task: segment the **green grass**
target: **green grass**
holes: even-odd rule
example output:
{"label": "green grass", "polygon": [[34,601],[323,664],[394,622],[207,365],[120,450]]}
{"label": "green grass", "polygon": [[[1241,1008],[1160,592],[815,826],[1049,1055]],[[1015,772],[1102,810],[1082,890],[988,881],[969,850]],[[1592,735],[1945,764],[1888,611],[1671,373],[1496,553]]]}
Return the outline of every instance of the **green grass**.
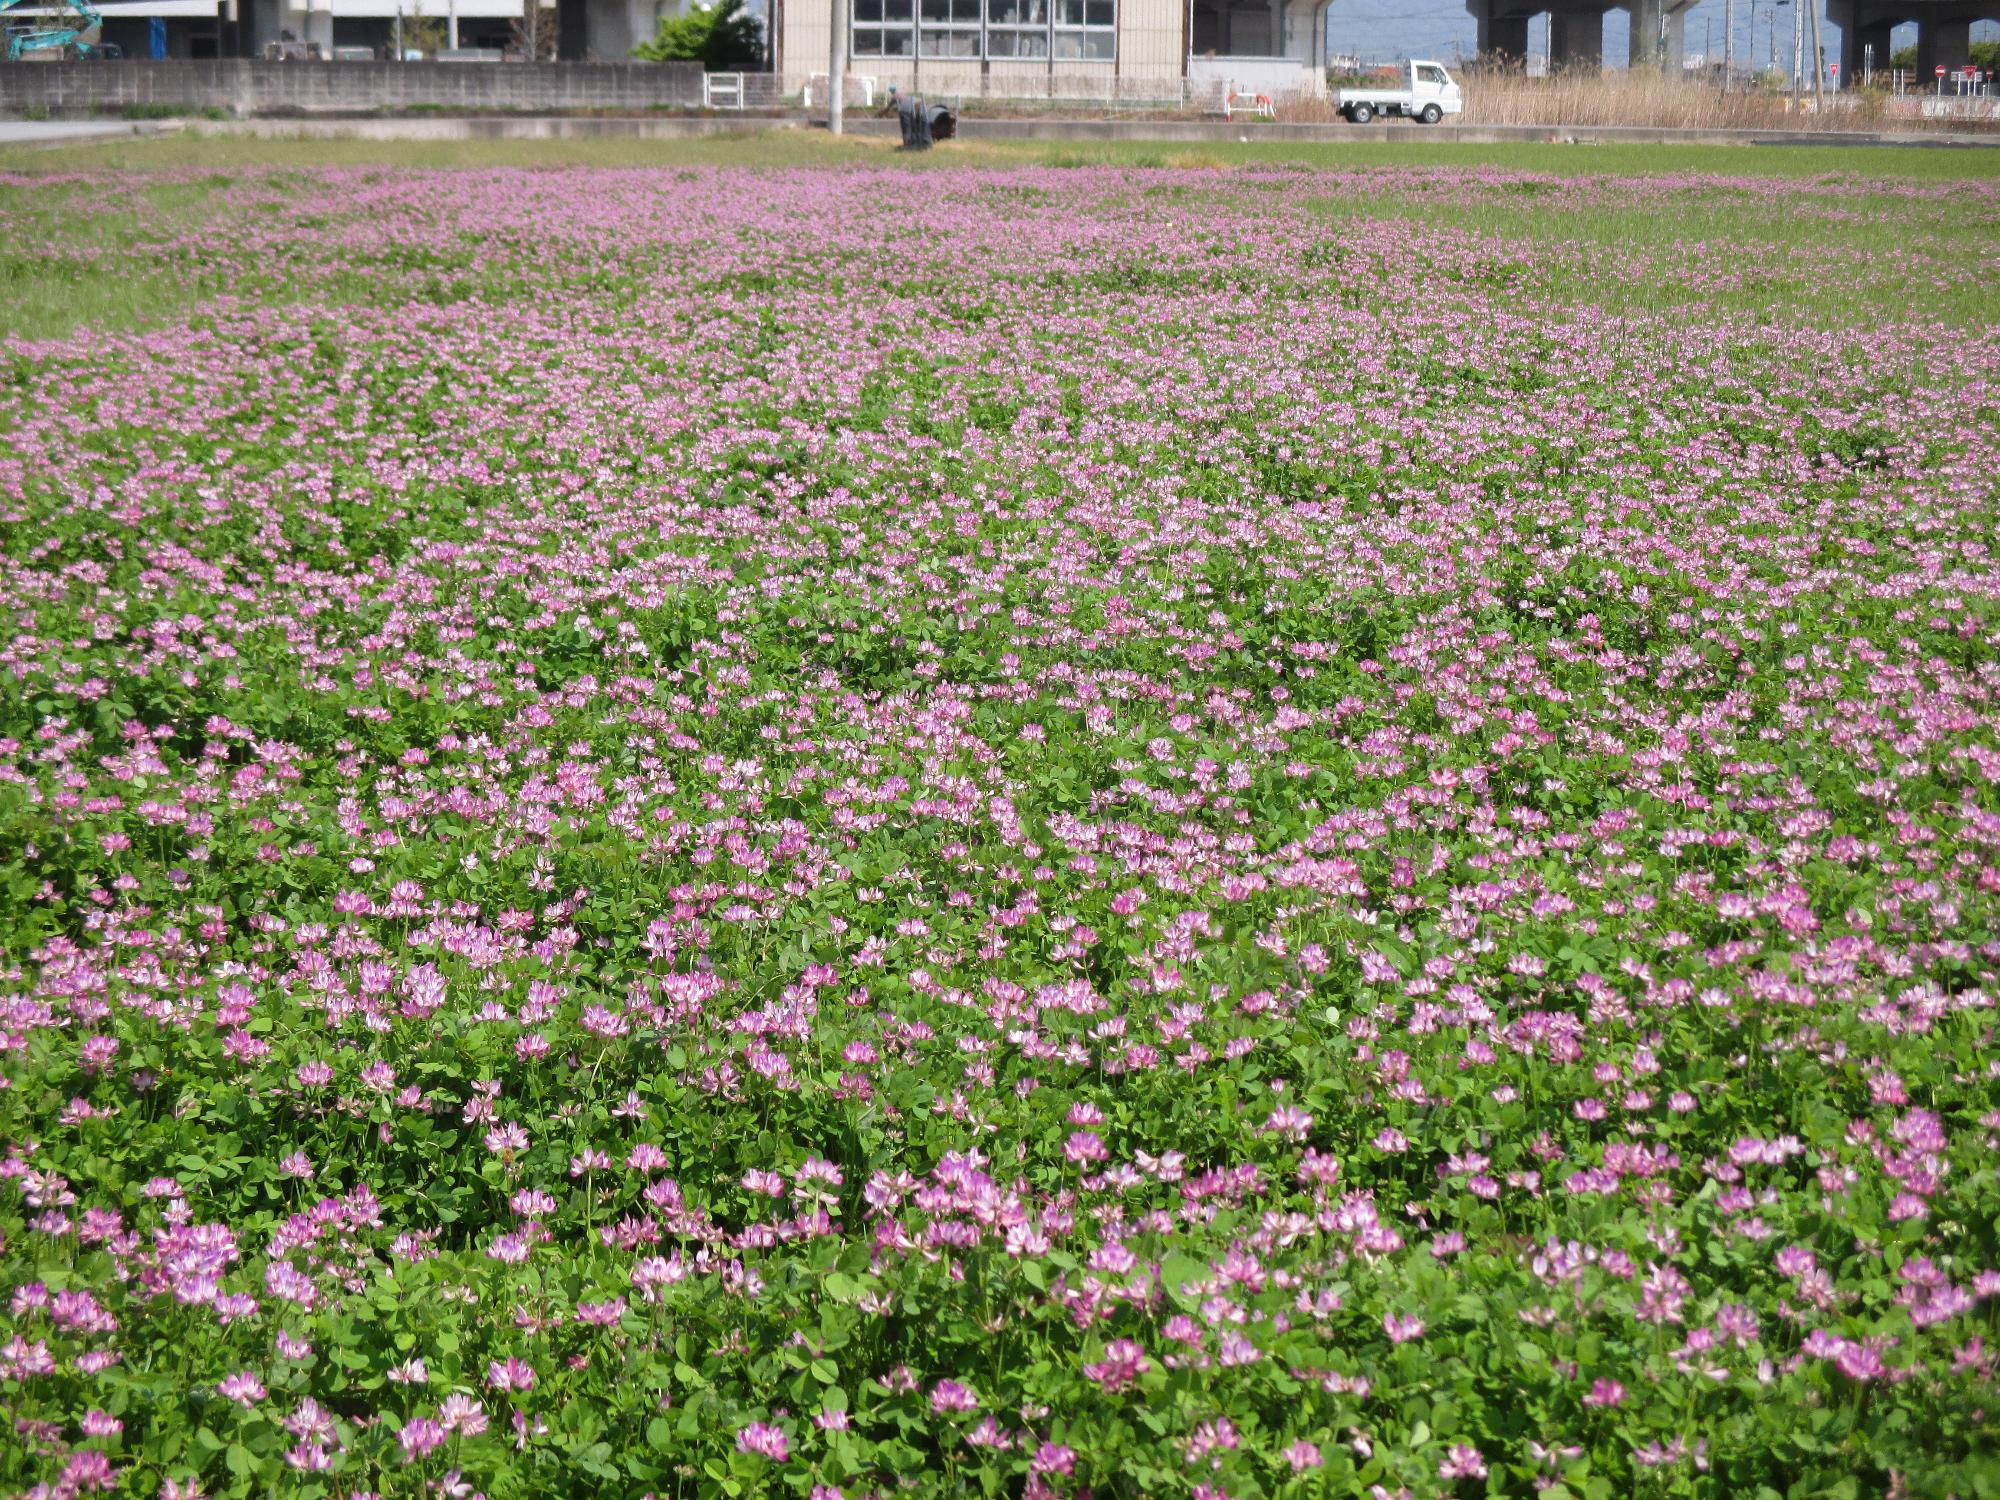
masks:
{"label": "green grass", "polygon": [[136,193],[121,194],[113,207],[73,181],[0,186],[0,333],[31,339],[62,336],[80,327],[112,329],[140,327],[183,317],[219,286],[166,256],[158,247],[162,237],[217,215],[214,196],[231,178],[218,172],[199,178],[144,183]]}
{"label": "green grass", "polygon": [[1686,173],[1795,177],[1854,174],[1921,182],[2000,179],[2000,148],[1589,145],[1525,142],[1492,145],[1448,142],[1412,143],[1366,140],[1307,143],[1254,140],[1179,144],[1152,142],[1000,142],[954,143],[950,149],[1027,165],[1175,165],[1175,157],[1212,157],[1227,165],[1297,164],[1327,169],[1370,167],[1464,167],[1553,173],[1568,176],[1647,176]]}
{"label": "green grass", "polygon": [[[1781,207],[1724,184],[1691,187],[1662,200],[1597,205],[1587,214],[1560,211],[1527,194],[1383,193],[1319,197],[1312,204],[1334,228],[1387,218],[1403,221],[1413,235],[1442,226],[1490,239],[1499,258],[1516,246],[1559,252],[1542,263],[1537,291],[1616,312],[1660,312],[1699,306],[1708,312],[1759,317],[1777,312],[1813,326],[1849,327],[1896,318],[1972,329],[2000,321],[2000,282],[1984,272],[1996,235],[1996,211],[1991,203],[1895,197],[1864,183],[1844,183],[1822,203],[1791,201]],[[1625,271],[1634,256],[1654,264],[1657,274],[1633,277]]]}

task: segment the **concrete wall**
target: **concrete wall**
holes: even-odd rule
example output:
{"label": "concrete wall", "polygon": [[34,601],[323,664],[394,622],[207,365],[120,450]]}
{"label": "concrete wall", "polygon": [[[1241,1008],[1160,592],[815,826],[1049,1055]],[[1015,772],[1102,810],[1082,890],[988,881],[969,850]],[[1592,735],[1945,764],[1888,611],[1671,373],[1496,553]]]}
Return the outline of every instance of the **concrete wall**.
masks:
{"label": "concrete wall", "polygon": [[348,112],[415,106],[507,109],[529,111],[700,105],[702,98],[701,68],[693,63],[428,63],[130,60],[121,62],[68,62],[0,67],[0,114],[42,109],[57,113],[113,111],[130,106],[163,106],[199,110],[221,108],[240,115]]}
{"label": "concrete wall", "polygon": [[1197,103],[1211,108],[1224,87],[1240,93],[1263,94],[1275,101],[1288,101],[1324,93],[1324,72],[1310,68],[1306,63],[1289,58],[1209,57],[1197,55],[1189,60],[1189,81]]}
{"label": "concrete wall", "polygon": [[[972,118],[959,121],[959,135],[970,140],[1230,142],[1246,138],[1294,145],[1361,141],[1495,143],[1711,144],[1749,147],[1818,146],[1892,146],[1967,149],[2000,153],[2000,134],[1896,130],[1893,119],[1884,132],[1810,130],[1756,131],[1654,129],[1650,128],[1380,124],[1362,128],[1341,123],[1235,122],[1184,117],[1104,120],[1048,118]],[[753,136],[816,128],[794,118],[783,122],[737,116],[574,117],[495,116],[464,118],[406,115],[350,119],[316,118],[174,122],[140,125],[82,122],[11,127],[47,144],[172,131],[203,137],[240,136],[262,139],[464,140],[677,140],[722,134]],[[850,114],[847,127],[853,134],[895,138],[895,120]],[[2000,119],[2000,106],[1987,101],[1979,119]],[[1908,99],[1909,106],[1943,105],[1954,101]]]}
{"label": "concrete wall", "polygon": [[1144,80],[1178,80],[1184,72],[1187,46],[1182,5],[1158,0],[1121,0],[1119,16],[1119,67],[1121,74]]}

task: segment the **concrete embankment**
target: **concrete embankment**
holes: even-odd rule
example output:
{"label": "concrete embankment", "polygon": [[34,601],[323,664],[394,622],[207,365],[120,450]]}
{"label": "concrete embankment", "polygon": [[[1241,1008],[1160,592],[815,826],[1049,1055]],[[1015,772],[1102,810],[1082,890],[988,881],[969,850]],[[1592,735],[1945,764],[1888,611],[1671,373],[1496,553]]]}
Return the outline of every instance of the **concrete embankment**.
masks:
{"label": "concrete embankment", "polygon": [[[1328,144],[1363,142],[1488,144],[1551,142],[1583,144],[1764,145],[1974,147],[2000,146],[2000,133],[1707,130],[1625,127],[1379,124],[1359,128],[1339,122],[1290,123],[1181,119],[972,118],[960,120],[959,138],[970,141],[1221,143]],[[820,123],[796,118],[721,116],[638,118],[543,116],[430,116],[254,120],[189,123],[196,131],[274,137],[336,137],[379,139],[557,139],[602,138],[667,139],[791,129],[822,130]],[[895,137],[894,119],[849,115],[849,132],[864,137]]]}
{"label": "concrete embankment", "polygon": [[[958,133],[966,141],[1215,143],[1334,144],[1383,141],[1402,144],[1555,143],[1633,145],[1876,146],[1955,148],[2000,146],[2000,133],[1708,130],[1626,127],[1377,124],[1361,128],[1338,122],[1289,123],[1182,119],[1062,119],[1021,117],[964,119]],[[578,115],[511,115],[388,114],[147,121],[0,121],[0,147],[71,144],[179,130],[205,136],[244,136],[269,139],[465,140],[674,139],[824,128],[802,116],[736,115],[629,117]],[[849,116],[849,131],[867,138],[894,138],[898,130],[892,118]]]}

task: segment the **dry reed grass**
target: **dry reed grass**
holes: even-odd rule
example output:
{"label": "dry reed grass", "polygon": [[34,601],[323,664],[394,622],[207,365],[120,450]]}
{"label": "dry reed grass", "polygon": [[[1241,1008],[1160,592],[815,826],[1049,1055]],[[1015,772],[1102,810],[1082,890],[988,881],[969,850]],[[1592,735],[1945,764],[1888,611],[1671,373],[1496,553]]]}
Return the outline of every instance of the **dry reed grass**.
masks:
{"label": "dry reed grass", "polygon": [[[1533,78],[1515,70],[1476,68],[1463,71],[1467,107],[1456,124],[1562,128],[1631,127],[1703,130],[1894,131],[1955,131],[2000,129],[2000,120],[1925,116],[1916,97],[1897,98],[1875,89],[1829,95],[1818,109],[1809,98],[1796,104],[1785,94],[1768,89],[1722,88],[1714,81],[1703,82],[1646,71],[1574,71]],[[1337,118],[1331,100],[1292,100],[1281,112],[1281,118],[1296,121]]]}

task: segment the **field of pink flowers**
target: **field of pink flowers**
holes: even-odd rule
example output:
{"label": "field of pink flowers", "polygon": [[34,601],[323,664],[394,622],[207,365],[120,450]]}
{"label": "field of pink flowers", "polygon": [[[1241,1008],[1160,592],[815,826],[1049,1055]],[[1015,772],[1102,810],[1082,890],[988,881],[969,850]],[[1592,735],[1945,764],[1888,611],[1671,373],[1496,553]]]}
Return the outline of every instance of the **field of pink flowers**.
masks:
{"label": "field of pink flowers", "polygon": [[[75,242],[79,277],[185,277],[192,310],[142,328],[0,345],[0,1491],[39,1496],[1192,1496],[1977,1496],[2000,1488],[2000,733],[2000,334],[1925,321],[1839,327],[1742,307],[1760,267],[1327,210],[1360,190],[1466,210],[1531,201],[1553,222],[1726,198],[1802,230],[1791,275],[1927,279],[1941,298],[2000,276],[2000,190],[1771,180],[1557,178],[1488,169],[1332,173],[1268,168],[250,172],[205,186],[212,217],[171,219],[142,178],[5,179],[0,242],[65,194],[138,230]],[[1849,232],[1948,197],[1985,239],[1959,260],[1869,252]],[[1674,306],[1636,313],[1569,293],[1656,276]]]}

